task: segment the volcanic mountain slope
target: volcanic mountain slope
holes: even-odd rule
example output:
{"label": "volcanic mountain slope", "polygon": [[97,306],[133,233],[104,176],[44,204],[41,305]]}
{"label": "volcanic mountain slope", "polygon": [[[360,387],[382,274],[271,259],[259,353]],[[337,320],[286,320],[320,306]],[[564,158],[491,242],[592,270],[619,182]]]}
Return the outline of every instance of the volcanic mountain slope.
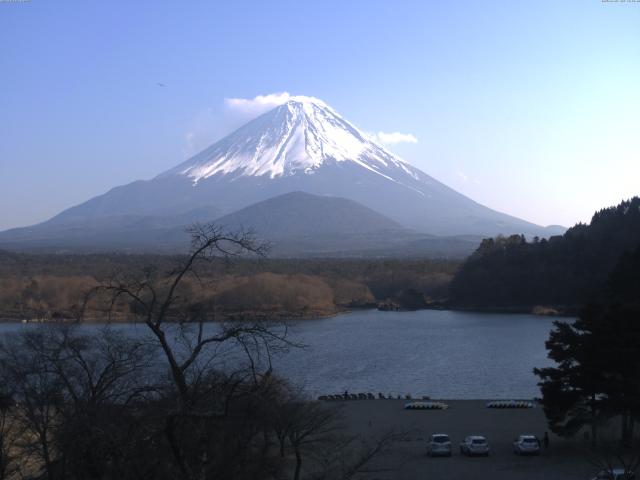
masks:
{"label": "volcanic mountain slope", "polygon": [[0,234],[0,241],[21,237],[46,239],[49,231],[92,229],[92,225],[121,224],[135,225],[135,221],[179,225],[185,216],[203,220],[209,219],[202,212],[214,211],[224,215],[273,197],[296,191],[353,200],[383,215],[405,227],[420,232],[439,235],[489,235],[517,233],[545,236],[557,232],[484,207],[441,183],[389,152],[355,127],[322,101],[309,97],[292,97],[290,101],[258,117],[182,164],[147,181],[138,181],[119,187],[63,212],[48,221],[25,230],[19,229]]}
{"label": "volcanic mountain slope", "polygon": [[416,232],[405,228],[396,222],[354,201],[336,197],[323,197],[301,192],[291,192],[260,202],[218,219],[217,223],[232,231],[252,229],[258,237],[270,242],[272,256],[331,256],[348,257],[368,255],[385,257],[394,256],[410,257],[424,255],[435,257],[465,257],[474,250],[481,238],[442,238]]}
{"label": "volcanic mountain slope", "polygon": [[244,228],[250,228],[258,235],[273,238],[333,235],[368,234],[381,232],[394,233],[406,232],[405,228],[398,223],[354,201],[336,197],[323,197],[301,192],[292,192],[262,201],[217,219],[216,222],[231,231]]}
{"label": "volcanic mountain slope", "polygon": [[[252,231],[259,241],[265,241],[270,245],[269,255],[273,257],[391,257],[412,257],[463,258],[470,254],[480,242],[480,238],[437,237],[406,229],[396,222],[354,201],[336,197],[318,196],[301,192],[291,192],[251,205],[231,214],[215,219],[218,225],[231,232]],[[23,236],[0,244],[7,248],[28,250],[98,252],[109,250],[125,250],[131,252],[173,253],[185,250],[189,245],[189,236],[186,231],[191,225],[192,215],[172,218],[127,216],[101,218],[82,228],[75,224],[52,227],[43,232],[37,229],[33,234],[27,229],[19,230]],[[168,224],[179,221],[184,223],[176,227]]]}

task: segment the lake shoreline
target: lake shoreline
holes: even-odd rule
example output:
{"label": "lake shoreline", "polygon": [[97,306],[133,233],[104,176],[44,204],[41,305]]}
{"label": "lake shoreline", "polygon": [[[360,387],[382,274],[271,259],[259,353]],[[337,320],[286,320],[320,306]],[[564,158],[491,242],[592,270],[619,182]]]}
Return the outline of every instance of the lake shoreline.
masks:
{"label": "lake shoreline", "polygon": [[548,317],[575,317],[579,312],[579,306],[573,306],[547,305],[523,306],[514,305],[512,306],[465,306],[453,304],[446,302],[436,303],[427,306],[423,309],[430,310],[437,310],[456,311],[474,313],[517,314],[527,314]]}
{"label": "lake shoreline", "polygon": [[[514,306],[473,307],[461,306],[443,302],[439,303],[433,303],[418,309],[405,309],[401,307],[394,310],[382,308],[373,304],[362,307],[347,307],[343,306],[328,310],[313,310],[293,312],[287,311],[262,311],[226,312],[218,314],[218,318],[204,321],[210,323],[261,321],[283,322],[317,320],[332,318],[337,316],[360,312],[375,311],[385,312],[392,311],[401,313],[425,311],[444,311],[489,314],[518,314],[533,315],[543,317],[575,317],[579,311],[577,307],[555,306],[538,306],[534,307]],[[82,323],[92,324],[111,323],[117,324],[142,323],[113,317],[110,321],[96,317],[89,317],[80,321],[74,318],[68,317],[33,319],[16,318],[0,316],[0,323],[51,324],[61,323],[65,324]],[[177,319],[167,319],[166,323],[179,323]]]}
{"label": "lake shoreline", "polygon": [[[355,311],[367,310],[365,309],[334,309],[336,310],[324,311],[288,312],[269,312],[265,311],[257,312],[231,312],[219,314],[217,318],[203,321],[205,323],[213,323],[259,321],[266,321],[283,322],[303,320],[313,320],[330,318]],[[133,321],[115,317],[110,320],[104,318],[90,317],[80,320],[69,317],[24,319],[0,316],[0,323],[47,324],[72,324],[76,323],[93,324],[111,323],[116,324],[145,323],[141,321]],[[179,323],[178,319],[167,319],[164,323]]]}

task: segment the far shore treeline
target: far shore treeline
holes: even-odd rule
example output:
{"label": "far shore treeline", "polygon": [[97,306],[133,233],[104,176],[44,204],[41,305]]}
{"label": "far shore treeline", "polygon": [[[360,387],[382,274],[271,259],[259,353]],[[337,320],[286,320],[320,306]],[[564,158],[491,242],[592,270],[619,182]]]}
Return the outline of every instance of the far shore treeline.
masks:
{"label": "far shore treeline", "polygon": [[[308,318],[330,315],[353,308],[374,308],[380,303],[393,302],[415,308],[425,307],[427,301],[440,301],[446,297],[449,283],[459,265],[459,261],[419,259],[414,260],[384,259],[235,259],[231,262],[220,258],[213,259],[200,269],[199,279],[190,278],[184,288],[193,287],[190,293],[209,303],[220,319],[253,316]],[[179,257],[156,255],[129,255],[120,253],[83,255],[65,254],[29,254],[0,251],[0,320],[40,320],[73,319],[77,316],[86,292],[96,285],[118,275],[136,274],[151,265],[159,273],[168,272]],[[204,288],[197,287],[194,282],[204,282]],[[85,314],[85,320],[91,320],[91,316]]]}
{"label": "far shore treeline", "polygon": [[[640,198],[635,197],[616,206],[597,211],[589,224],[577,224],[561,236],[527,239],[520,235],[485,239],[474,253],[463,262],[453,259],[425,259],[371,258],[329,259],[236,258],[231,262],[223,258],[214,259],[203,268],[191,293],[210,306],[220,320],[244,317],[305,318],[321,317],[356,308],[407,309],[436,308],[570,314],[575,315],[586,301],[602,295],[608,275],[622,256],[640,245]],[[84,294],[97,284],[115,276],[153,268],[157,273],[168,272],[178,256],[147,254],[104,253],[88,254],[43,254],[0,251],[0,319],[7,321],[74,319],[82,306]],[[124,310],[118,319],[127,319]],[[92,320],[85,312],[85,320]]]}

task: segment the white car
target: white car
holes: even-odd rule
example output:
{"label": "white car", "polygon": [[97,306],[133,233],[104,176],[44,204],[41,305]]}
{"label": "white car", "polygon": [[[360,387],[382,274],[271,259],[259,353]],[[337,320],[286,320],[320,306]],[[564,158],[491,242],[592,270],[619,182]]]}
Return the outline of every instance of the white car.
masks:
{"label": "white car", "polygon": [[467,455],[480,455],[489,456],[490,450],[488,442],[484,436],[476,435],[472,435],[466,437],[464,441],[460,445],[460,453]]}
{"label": "white car", "polygon": [[592,480],[635,480],[635,473],[627,471],[623,468],[614,468],[610,470],[603,470],[596,475]]}
{"label": "white car", "polygon": [[513,443],[513,450],[515,454],[522,455],[540,455],[540,441],[536,436],[532,435],[520,435]]}
{"label": "white car", "polygon": [[444,434],[435,434],[431,435],[427,444],[427,456],[452,456],[452,448],[451,441],[448,435]]}

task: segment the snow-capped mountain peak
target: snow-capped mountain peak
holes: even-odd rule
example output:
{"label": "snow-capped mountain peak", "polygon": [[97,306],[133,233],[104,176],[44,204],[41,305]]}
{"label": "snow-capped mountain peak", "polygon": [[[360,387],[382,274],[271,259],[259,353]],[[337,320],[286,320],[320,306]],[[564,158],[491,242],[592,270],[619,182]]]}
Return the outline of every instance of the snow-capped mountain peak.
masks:
{"label": "snow-capped mountain peak", "polygon": [[194,184],[216,175],[281,177],[302,174],[312,175],[324,165],[342,162],[352,162],[370,171],[396,182],[403,183],[396,173],[401,172],[400,177],[408,174],[416,180],[418,173],[414,168],[388,151],[339,115],[335,110],[317,98],[304,96],[293,96],[285,103],[258,117],[190,159],[164,174],[188,176]]}
{"label": "snow-capped mountain peak", "polygon": [[[280,104],[178,166],[150,180],[137,181],[114,188],[81,204],[66,210],[50,220],[26,231],[29,239],[37,229],[53,242],[61,235],[73,243],[75,232],[88,232],[86,239],[103,238],[110,233],[115,242],[126,242],[125,237],[137,235],[132,227],[143,229],[146,240],[158,241],[158,224],[179,227],[181,236],[184,225],[196,221],[208,221],[223,218],[254,205],[248,228],[255,227],[262,215],[275,225],[305,225],[316,221],[316,230],[306,230],[313,247],[326,252],[333,251],[325,243],[322,234],[330,216],[323,208],[331,209],[349,200],[416,232],[440,235],[489,235],[518,233],[545,236],[550,233],[538,226],[490,209],[471,200],[395,156],[342,117],[328,105],[314,97],[286,97]],[[300,192],[318,197],[331,197],[342,199],[336,203],[321,201],[310,219],[296,207],[298,202],[309,202]],[[350,226],[370,215],[359,207],[354,215],[352,206],[339,209],[347,215],[340,224]],[[359,241],[364,248],[375,248],[365,234]],[[382,235],[399,249],[395,236],[387,232]],[[275,211],[268,211],[275,204],[265,201],[279,197]],[[22,244],[19,231],[12,238]],[[280,238],[284,238],[287,232],[279,232]]]}

